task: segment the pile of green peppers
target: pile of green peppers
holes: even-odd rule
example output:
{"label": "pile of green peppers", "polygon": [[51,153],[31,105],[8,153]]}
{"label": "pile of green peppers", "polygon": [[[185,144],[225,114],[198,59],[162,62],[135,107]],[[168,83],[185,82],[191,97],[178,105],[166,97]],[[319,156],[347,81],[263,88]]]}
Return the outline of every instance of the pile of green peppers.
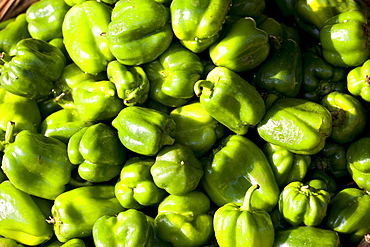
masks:
{"label": "pile of green peppers", "polygon": [[117,246],[144,247],[318,247],[370,246],[370,83],[370,5],[364,0],[93,0],[39,0],[16,17],[0,22],[0,246],[13,247],[31,246],[46,247],[113,247]]}

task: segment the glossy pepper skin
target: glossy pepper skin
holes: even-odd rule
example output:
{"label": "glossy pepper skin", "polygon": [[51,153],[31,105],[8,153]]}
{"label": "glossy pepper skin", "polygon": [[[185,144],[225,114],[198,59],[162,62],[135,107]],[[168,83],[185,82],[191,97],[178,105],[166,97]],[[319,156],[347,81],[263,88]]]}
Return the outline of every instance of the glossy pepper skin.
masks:
{"label": "glossy pepper skin", "polygon": [[171,21],[172,29],[175,35],[185,47],[194,52],[199,53],[205,50],[218,39],[230,6],[231,0],[205,0],[197,1],[193,0],[189,1],[173,0],[170,6]]}
{"label": "glossy pepper skin", "polygon": [[186,104],[194,95],[194,85],[201,77],[204,69],[200,57],[192,51],[190,51],[178,42],[176,42],[171,44],[169,48],[155,60],[150,63],[145,65],[143,69],[147,72],[150,82],[150,90],[149,94],[152,99],[170,107],[176,107]]}
{"label": "glossy pepper skin", "polygon": [[164,197],[168,195],[166,191],[158,187],[154,182],[150,170],[154,163],[156,159],[142,156],[135,156],[137,157],[132,157],[126,161],[120,173],[119,179],[115,185],[115,194],[118,200],[124,208],[140,209],[146,206],[157,206],[161,202]]}
{"label": "glossy pepper skin", "polygon": [[269,58],[261,65],[255,74],[253,80],[255,85],[269,92],[274,92],[289,97],[296,97],[300,90],[302,82],[302,56],[301,49],[298,43],[290,38],[277,43],[275,47],[271,50]]}
{"label": "glossy pepper skin", "polygon": [[32,196],[16,188],[9,180],[4,180],[0,185],[0,200],[5,207],[1,209],[3,214],[4,212],[6,217],[0,217],[0,235],[14,240],[22,244],[33,246],[38,245],[50,239],[53,235],[53,231],[51,226],[45,220],[47,216],[45,215],[33,199]]}
{"label": "glossy pepper skin", "polygon": [[323,57],[311,51],[306,51],[303,55],[303,77],[302,81],[303,89],[303,97],[307,99],[315,102],[319,102],[323,97],[331,92],[335,91],[344,92],[346,84],[346,72],[344,68],[336,67],[330,64],[323,59]]}
{"label": "glossy pepper skin", "polygon": [[284,148],[280,146],[275,145],[271,143],[265,143],[263,146],[263,151],[270,164],[275,176],[277,183],[279,187],[284,187],[291,182],[298,181],[303,181],[308,170],[308,168],[311,162],[311,155],[302,155],[293,153]]}
{"label": "glossy pepper skin", "polygon": [[176,130],[176,126],[173,120],[167,114],[154,109],[146,108],[138,106],[131,106],[125,108],[120,111],[116,118],[113,119],[112,126],[117,129],[119,137],[123,145],[128,149],[139,154],[149,156],[154,156],[164,145],[171,145],[175,142],[173,136]]}
{"label": "glossy pepper skin", "polygon": [[370,137],[363,137],[351,143],[347,150],[346,159],[347,157],[347,168],[353,179],[358,186],[363,189],[370,191],[370,163],[369,161],[370,153],[369,149],[370,145]]}
{"label": "glossy pepper skin", "polygon": [[34,38],[46,41],[50,41],[56,38],[63,38],[62,29],[62,24],[64,20],[65,15],[70,8],[70,6],[66,4],[64,0],[44,0],[36,3],[32,5],[27,9],[26,14],[28,25],[28,30],[32,38]]}
{"label": "glossy pepper skin", "polygon": [[106,36],[108,40],[109,49],[117,60],[124,65],[138,65],[151,62],[164,52],[169,46],[173,37],[173,33],[171,29],[169,10],[162,4],[154,0],[136,0],[132,1],[125,0],[117,2],[114,6],[111,17],[111,22],[109,23]]}
{"label": "glossy pepper skin", "polygon": [[95,246],[100,247],[130,246],[134,247],[145,247],[153,245],[154,238],[153,227],[150,221],[149,217],[142,212],[135,209],[130,209],[121,212],[115,216],[102,216],[94,223],[92,233],[94,241]]}
{"label": "glossy pepper skin", "polygon": [[241,246],[262,247],[267,247],[272,246],[274,239],[274,227],[270,215],[264,210],[251,207],[250,202],[254,191],[259,188],[259,184],[253,184],[247,191],[242,206],[232,203],[226,204],[217,209],[214,215],[214,229],[217,242],[220,247],[237,247]]}
{"label": "glossy pepper skin", "polygon": [[54,201],[52,208],[52,217],[49,222],[54,224],[54,232],[58,240],[63,243],[74,238],[80,238],[92,236],[92,231],[94,223],[101,217],[105,215],[112,216],[124,211],[124,209],[120,204],[114,194],[114,186],[110,185],[94,185],[92,186],[80,187],[65,192],[59,195]]}
{"label": "glossy pepper skin", "polygon": [[117,92],[117,96],[121,99],[126,106],[131,106],[139,104],[143,104],[147,100],[150,87],[149,79],[143,68],[139,66],[127,66],[122,64],[116,60],[115,60],[108,63],[107,70],[107,75],[109,80],[114,83]]}
{"label": "glossy pepper skin", "polygon": [[60,49],[44,41],[32,38],[29,38],[20,40],[9,55],[11,56],[11,60],[4,64],[0,78],[1,85],[8,91],[14,94],[32,99],[39,99],[50,95],[54,86],[55,81],[59,78],[66,63],[66,58]]}
{"label": "glossy pepper skin", "polygon": [[223,136],[225,127],[217,121],[201,106],[200,102],[196,101],[174,109],[170,112],[170,116],[174,121],[176,125],[175,142],[176,143],[189,147],[192,151],[195,156],[199,157],[203,155],[211,149],[219,139]]}
{"label": "glossy pepper skin", "polygon": [[331,64],[340,67],[354,67],[362,65],[369,57],[370,54],[369,45],[368,29],[367,24],[368,24],[366,16],[362,12],[353,10],[355,11],[349,11],[343,12],[331,18],[325,22],[325,24],[320,31],[320,41],[322,45],[324,59]]}
{"label": "glossy pepper skin", "polygon": [[126,159],[126,149],[119,140],[117,132],[111,127],[101,122],[84,128],[74,134],[70,139],[67,146],[67,151],[70,162],[75,165],[78,165],[78,172],[82,179],[92,182],[105,182],[110,180],[117,176],[120,172]]}
{"label": "glossy pepper skin", "polygon": [[332,139],[338,143],[349,143],[351,142],[364,131],[367,121],[367,114],[365,109],[361,102],[352,95],[347,93],[335,92],[331,92],[322,99],[321,104],[329,110],[332,116],[332,125],[333,123],[332,131],[330,137]]}
{"label": "glossy pepper skin", "polygon": [[195,156],[189,147],[178,144],[174,144],[168,146],[162,147],[156,156],[155,162],[154,163],[150,170],[154,183],[160,188],[166,190],[169,194],[178,195],[184,195],[196,189],[204,173],[202,164]]}
{"label": "glossy pepper skin", "polygon": [[254,19],[250,17],[244,17],[246,18],[241,18],[237,21],[225,27],[225,31],[219,40],[218,40],[209,47],[209,54],[211,59],[216,66],[225,67],[236,72],[240,72],[252,69],[261,64],[267,57],[270,51],[269,35],[266,32],[256,27],[256,23]]}
{"label": "glossy pepper skin", "polygon": [[[108,26],[111,20],[111,16],[112,8],[104,3],[95,1],[87,1],[77,4],[71,7],[65,15],[62,27],[62,31],[65,47],[72,60],[86,73],[95,74],[106,70],[107,63],[115,59],[108,47],[108,41],[105,33],[107,32]],[[82,35],[76,35],[76,33],[84,34]]]}
{"label": "glossy pepper skin", "polygon": [[279,189],[272,170],[268,161],[262,150],[254,143],[242,135],[229,135],[222,140],[218,146],[210,156],[202,159],[204,170],[204,175],[202,179],[201,184],[210,198],[216,205],[221,206],[227,203],[231,203],[242,204],[246,191],[252,184],[257,183],[260,185],[260,189],[254,192],[251,202],[252,207],[265,210],[269,212],[274,208],[278,200]]}
{"label": "glossy pepper skin", "polygon": [[200,80],[195,83],[194,88],[195,93],[198,97],[202,106],[212,117],[232,131],[238,134],[242,135],[246,134],[249,128],[253,127],[259,123],[265,114],[265,105],[263,100],[256,88],[236,73],[229,69],[224,67],[214,67],[208,74],[205,80]]}
{"label": "glossy pepper skin", "polygon": [[9,54],[10,52],[16,45],[20,40],[28,38],[32,38],[31,37],[28,31],[28,24],[25,13],[21,13],[11,22],[6,25],[1,31],[0,29],[0,52],[5,52],[3,53]]}
{"label": "glossy pepper skin", "polygon": [[193,191],[181,196],[175,195],[169,195],[158,205],[158,213],[154,220],[154,227],[159,237],[165,241],[172,243],[175,247],[191,247],[202,246],[210,240],[214,233],[213,228],[212,216],[208,214],[210,210],[210,200],[202,191]]}
{"label": "glossy pepper skin", "polygon": [[294,226],[287,229],[284,229],[276,232],[275,236],[275,241],[273,247],[285,247],[308,246],[337,247],[341,246],[340,243],[340,238],[337,232],[330,230],[316,227],[302,226]]}
{"label": "glossy pepper skin", "polygon": [[341,235],[345,236],[349,238],[350,242],[355,243],[359,243],[364,235],[369,232],[370,228],[369,224],[370,216],[370,197],[369,192],[356,188],[345,188],[336,194],[333,198],[330,205],[327,218],[325,223],[328,228],[333,230],[337,232]]}
{"label": "glossy pepper skin", "polygon": [[324,147],[326,138],[331,135],[332,127],[332,121],[330,112],[326,108],[319,104],[311,101],[300,98],[282,98],[275,101],[267,111],[260,123],[257,126],[258,133],[264,140],[271,143],[285,148],[290,151],[298,154],[311,155],[317,153]]}
{"label": "glossy pepper skin", "polygon": [[299,226],[297,225],[303,224],[307,226],[318,226],[326,215],[327,209],[331,198],[329,192],[323,189],[316,189],[315,187],[296,181],[298,182],[292,182],[285,186],[280,195],[278,204],[279,210],[282,215],[287,222],[294,226]]}
{"label": "glossy pepper skin", "polygon": [[370,66],[370,59],[365,61],[362,65],[352,69],[348,72],[347,77],[347,86],[348,90],[351,94],[355,96],[359,96],[364,100],[367,102],[370,102],[370,77],[369,79],[370,72],[369,74]]}

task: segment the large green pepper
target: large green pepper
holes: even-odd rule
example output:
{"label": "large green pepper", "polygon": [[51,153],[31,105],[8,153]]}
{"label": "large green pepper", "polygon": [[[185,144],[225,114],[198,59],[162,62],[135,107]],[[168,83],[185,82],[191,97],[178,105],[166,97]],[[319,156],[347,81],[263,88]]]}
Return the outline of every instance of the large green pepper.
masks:
{"label": "large green pepper", "polygon": [[331,198],[329,192],[323,189],[318,189],[308,184],[309,182],[306,184],[296,181],[298,182],[292,182],[285,186],[280,195],[278,203],[280,213],[282,214],[283,218],[293,226],[297,226],[301,224],[308,226],[318,226],[326,215],[327,209]]}
{"label": "large green pepper", "polygon": [[283,147],[292,152],[300,154],[311,155],[317,153],[324,147],[326,138],[331,135],[332,125],[332,121],[330,112],[320,104],[307,100],[299,98],[282,98],[275,101],[267,111],[262,120],[257,126],[258,133],[264,140],[273,144]]}
{"label": "large green pepper", "polygon": [[367,120],[366,111],[364,107],[359,100],[350,94],[337,92],[331,92],[325,96],[322,100],[320,104],[327,108],[330,112],[332,116],[332,131],[330,135],[330,138],[339,143],[347,143],[351,142],[364,131]]}
{"label": "large green pepper", "polygon": [[274,227],[270,215],[264,210],[251,208],[251,199],[255,190],[259,188],[259,184],[253,184],[247,191],[242,206],[232,203],[226,204],[217,209],[214,215],[214,229],[217,242],[220,247],[271,247],[274,241]]}
{"label": "large green pepper", "polygon": [[370,102],[370,77],[369,79],[370,74],[369,69],[370,71],[370,59],[366,61],[362,64],[362,65],[355,68],[354,68],[348,72],[347,77],[347,86],[348,90],[351,94],[355,96],[359,96],[364,100],[367,102]]}
{"label": "large green pepper", "polygon": [[108,26],[107,32],[107,36],[109,47],[112,53],[119,62],[126,65],[139,65],[153,61],[167,49],[171,43],[173,37],[173,33],[171,29],[169,10],[162,4],[154,0],[134,0],[130,1],[124,0],[117,2],[114,6],[111,17],[111,21]]}
{"label": "large green pepper", "polygon": [[249,128],[253,127],[259,123],[265,114],[265,105],[263,100],[256,88],[235,72],[225,67],[216,67],[208,73],[206,80],[198,80],[194,86],[194,90],[197,96],[200,97],[200,102],[203,108],[216,120],[237,134],[243,135],[246,134]]}
{"label": "large green pepper", "polygon": [[348,170],[352,177],[354,181],[359,187],[364,189],[370,192],[370,137],[363,137],[351,143],[348,148],[346,156],[347,160],[347,166]]}
{"label": "large green pepper", "polygon": [[0,31],[0,52],[4,52],[4,53],[9,55],[10,51],[14,48],[19,41],[23,39],[29,38],[31,37],[28,31],[28,23],[26,19],[26,15],[25,13],[21,13],[10,23],[5,26],[5,28]]}
{"label": "large green pepper", "polygon": [[92,233],[94,241],[95,246],[100,247],[113,247],[117,246],[138,247],[143,247],[152,246],[154,241],[153,228],[151,221],[147,215],[142,212],[135,209],[128,209],[128,210],[121,212],[116,216],[102,216],[94,223]]}
{"label": "large green pepper", "polygon": [[128,149],[139,154],[151,156],[155,155],[164,145],[172,145],[175,141],[173,137],[176,130],[175,122],[170,118],[168,114],[153,109],[136,106],[131,106],[125,108],[120,111],[116,118],[113,119],[112,123],[113,127],[117,129],[119,137],[123,145]]}
{"label": "large green pepper", "polygon": [[259,65],[268,57],[270,50],[269,36],[266,32],[256,27],[256,23],[254,19],[250,17],[240,18],[240,19],[226,27],[225,31],[220,39],[218,40],[209,47],[209,54],[211,59],[215,65],[228,68],[236,72],[240,72],[252,69]]}
{"label": "large green pepper", "polygon": [[117,132],[111,127],[101,122],[88,127],[85,127],[74,134],[70,139],[67,146],[68,156],[71,163],[78,166],[78,174],[85,180],[92,182],[105,182],[110,180],[119,175],[126,157],[126,149],[119,140]]}
{"label": "large green pepper", "polygon": [[340,238],[337,232],[330,230],[316,227],[302,226],[294,226],[287,229],[284,229],[276,232],[275,237],[275,241],[273,247],[288,247],[307,246],[312,247],[316,246],[325,247],[337,247],[341,246],[340,243]]}
{"label": "large green pepper", "polygon": [[175,195],[169,195],[158,205],[158,213],[154,220],[154,227],[159,237],[165,241],[170,242],[177,247],[193,247],[202,246],[210,240],[214,233],[212,221],[213,219],[211,215],[209,215],[210,207],[210,200],[205,194],[200,191],[193,191],[181,196]]}
{"label": "large green pepper", "polygon": [[182,145],[187,146],[191,149],[196,157],[203,155],[211,149],[215,145],[216,141],[222,137],[224,133],[224,126],[214,119],[212,117],[201,105],[200,102],[191,102],[191,103],[178,107],[174,109],[170,112],[170,116],[174,121],[176,125],[175,142]]}
{"label": "large green pepper", "polygon": [[30,34],[32,38],[34,38],[46,41],[50,41],[56,38],[63,38],[62,29],[62,25],[65,16],[67,12],[70,8],[70,6],[66,4],[64,0],[43,0],[31,5],[26,12],[26,16],[28,24],[28,29]]}
{"label": "large green pepper", "polygon": [[124,211],[124,209],[120,204],[114,194],[114,185],[95,185],[93,186],[80,187],[65,192],[59,195],[54,201],[52,208],[52,218],[48,221],[54,224],[54,232],[59,241],[63,243],[74,238],[80,238],[92,236],[92,231],[94,223],[101,217],[105,215],[112,216]]}
{"label": "large green pepper", "polygon": [[174,42],[170,46],[159,58],[144,66],[145,71],[148,75],[150,82],[150,90],[149,94],[152,99],[171,107],[177,107],[182,105],[195,95],[194,92],[194,84],[200,79],[204,69],[200,58],[194,53],[186,48],[178,42]]}
{"label": "large green pepper", "polygon": [[325,22],[325,24],[320,31],[320,40],[323,50],[323,56],[326,61],[333,65],[340,67],[353,67],[362,65],[369,57],[370,53],[369,44],[368,24],[366,16],[360,11],[352,10],[354,11],[349,11],[343,12],[331,18]]}
{"label": "large green pepper", "polygon": [[169,194],[178,195],[184,195],[196,189],[204,173],[202,164],[195,156],[189,147],[178,144],[175,144],[166,146],[161,149],[156,156],[155,162],[150,170],[154,183],[160,188],[166,190]]}
{"label": "large green pepper", "polygon": [[345,188],[336,194],[333,198],[331,202],[326,220],[326,226],[331,229],[337,232],[341,235],[349,238],[350,242],[355,243],[359,243],[364,235],[370,232],[370,197],[369,192],[364,191],[357,188]]}
{"label": "large green pepper", "polygon": [[0,231],[0,235],[15,240],[20,243],[27,245],[34,246],[38,245],[50,239],[53,235],[52,227],[46,222],[46,216],[30,195],[18,189],[7,179],[0,184],[0,200],[1,204]]}
{"label": "large green pepper", "polygon": [[44,41],[30,38],[20,40],[9,55],[11,56],[11,60],[4,64],[0,78],[1,85],[8,91],[14,94],[26,97],[32,99],[39,99],[47,96],[51,94],[56,80],[60,77],[66,62],[66,58],[60,49]]}
{"label": "large green pepper", "polygon": [[68,158],[67,151],[67,146],[59,140],[52,137],[47,137],[42,134],[32,132],[28,130],[23,130],[16,135],[14,142],[10,139],[13,131],[10,124],[6,134],[10,136],[5,141],[4,155],[2,159],[2,169],[11,182],[19,189],[29,194],[48,199],[53,200],[60,194],[65,191],[65,185],[70,181],[72,166]]}
{"label": "large green pepper", "polygon": [[107,75],[109,80],[114,83],[117,93],[118,97],[123,100],[123,101],[126,106],[130,106],[138,104],[143,104],[147,100],[150,87],[149,80],[145,72],[142,67],[138,66],[126,66],[122,64],[116,60],[115,60],[108,63],[107,70]]}
{"label": "large green pepper", "polygon": [[311,155],[302,155],[293,153],[282,147],[275,145],[271,143],[265,143],[263,146],[263,150],[270,164],[275,176],[277,183],[279,187],[288,185],[290,182],[299,181],[303,181],[308,170],[308,168],[311,162]]}
{"label": "large green pepper", "polygon": [[231,0],[192,0],[188,1],[178,0],[172,0],[170,7],[172,29],[175,35],[185,47],[194,52],[199,53],[205,50],[218,39],[231,3]]}
{"label": "large green pepper", "polygon": [[109,49],[106,34],[111,18],[112,7],[98,1],[86,1],[82,3],[72,6],[65,15],[62,27],[62,31],[65,47],[72,60],[85,72],[92,74],[96,74],[105,70],[109,61],[113,61],[114,57]]}
{"label": "large green pepper", "polygon": [[130,158],[126,161],[120,173],[119,179],[115,185],[115,194],[118,200],[124,208],[131,208],[138,209],[142,208],[146,206],[157,206],[168,193],[164,190],[159,188],[154,182],[150,170],[154,163],[155,159],[142,156],[138,156]]}
{"label": "large green pepper", "polygon": [[274,208],[277,203],[279,194],[279,189],[272,170],[268,161],[262,150],[254,143],[242,135],[230,135],[222,140],[218,146],[209,157],[202,159],[204,170],[204,175],[201,183],[207,194],[214,203],[219,206],[232,202],[238,204],[242,203],[247,189],[254,183],[258,183],[261,188],[255,192],[251,202],[253,208],[263,209],[269,212]]}
{"label": "large green pepper", "polygon": [[253,78],[253,83],[258,87],[260,87],[269,92],[273,92],[278,93],[287,97],[296,97],[300,90],[302,82],[302,58],[301,49],[297,42],[291,39],[280,41],[273,50],[272,49],[269,57],[258,69]]}

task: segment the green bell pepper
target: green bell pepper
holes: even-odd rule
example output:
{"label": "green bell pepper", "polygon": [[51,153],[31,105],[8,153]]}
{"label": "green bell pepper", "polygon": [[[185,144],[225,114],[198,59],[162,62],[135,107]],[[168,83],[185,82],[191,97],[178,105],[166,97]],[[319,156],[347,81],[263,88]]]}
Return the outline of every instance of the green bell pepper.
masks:
{"label": "green bell pepper", "polygon": [[225,67],[236,72],[240,72],[252,69],[259,65],[268,57],[270,50],[269,36],[266,32],[256,27],[256,23],[254,19],[250,17],[244,17],[246,18],[241,18],[237,21],[225,27],[225,31],[219,40],[213,43],[209,48],[209,54],[211,59],[216,66]]}
{"label": "green bell pepper", "polygon": [[275,236],[275,241],[272,247],[287,247],[308,246],[333,247],[337,247],[341,246],[340,243],[340,238],[337,232],[330,230],[316,227],[302,226],[294,226],[287,229],[284,229],[276,232]]}
{"label": "green bell pepper", "polygon": [[330,111],[332,118],[332,131],[330,135],[331,139],[338,143],[350,143],[364,131],[367,121],[367,113],[364,107],[360,101],[350,94],[346,93],[335,92],[331,92],[325,96],[322,100],[320,104],[322,105]]}
{"label": "green bell pepper", "polygon": [[205,50],[218,39],[229,9],[231,4],[231,0],[200,0],[202,1],[194,0],[187,1],[177,0],[172,0],[170,7],[171,23],[174,34],[184,46],[193,52],[199,53]]}
{"label": "green bell pepper", "polygon": [[59,195],[54,201],[52,208],[52,218],[48,221],[54,225],[54,232],[58,240],[64,243],[73,238],[80,238],[92,236],[92,231],[94,223],[101,217],[106,215],[109,216],[113,216],[125,210],[120,204],[114,193],[114,185],[94,185],[92,186],[80,187],[65,192]]}
{"label": "green bell pepper", "polygon": [[354,67],[362,65],[369,57],[370,53],[369,44],[368,30],[367,26],[368,24],[366,16],[360,11],[353,10],[343,12],[327,20],[320,31],[320,41],[322,46],[324,59],[331,64],[340,67]]}
{"label": "green bell pepper", "polygon": [[168,195],[166,191],[158,187],[154,182],[150,170],[154,163],[155,159],[142,156],[135,156],[137,157],[132,157],[126,161],[120,173],[119,179],[115,185],[115,194],[118,200],[123,207],[126,208],[140,209],[146,206],[156,206],[162,201],[164,197]]}
{"label": "green bell pepper", "polygon": [[302,98],[281,98],[276,100],[267,111],[262,120],[257,126],[258,133],[262,139],[275,145],[281,146],[294,153],[307,155],[311,155],[317,153],[324,147],[326,138],[331,135],[332,127],[332,121],[330,112],[326,108],[319,104]]}
{"label": "green bell pepper", "polygon": [[269,92],[274,92],[289,97],[296,97],[300,90],[302,82],[302,58],[301,49],[298,43],[291,39],[287,39],[280,42],[271,50],[269,58],[259,67],[253,78],[253,84]]}
{"label": "green bell pepper", "polygon": [[221,141],[216,149],[214,149],[212,154],[202,159],[204,170],[204,175],[201,181],[202,186],[211,200],[218,206],[233,202],[240,205],[243,201],[246,191],[252,184],[257,183],[260,185],[260,189],[254,193],[251,203],[253,208],[263,209],[269,212],[275,207],[278,201],[279,192],[279,188],[275,179],[274,174],[266,157],[263,152],[255,143],[243,136],[237,135],[229,135]]}
{"label": "green bell pepper", "polygon": [[196,189],[204,173],[202,164],[195,156],[189,147],[179,144],[174,144],[161,148],[157,155],[154,163],[150,169],[150,172],[153,178],[154,183],[160,188],[166,190],[169,194],[178,195],[184,195]]}
{"label": "green bell pepper", "polygon": [[39,1],[29,7],[26,12],[26,17],[28,24],[28,30],[32,38],[38,39],[49,42],[53,39],[63,37],[62,30],[62,25],[66,14],[70,7],[64,0],[42,0],[44,1]]}
{"label": "green bell pepper", "polygon": [[305,179],[307,184],[308,185],[318,190],[322,189],[328,191],[331,197],[335,195],[337,192],[337,181],[330,175],[325,171],[317,169],[318,170],[311,170],[309,174]]}
{"label": "green bell pepper", "polygon": [[300,35],[297,28],[289,26],[282,22],[270,16],[262,14],[257,20],[256,18],[257,28],[264,30],[269,36],[270,39],[270,48],[275,46],[271,46],[272,45],[274,45],[274,42],[279,41],[281,42],[285,40],[290,40],[288,39],[294,40],[297,44],[301,44],[301,40]]}
{"label": "green bell pepper", "polygon": [[50,239],[53,235],[52,227],[45,221],[46,217],[42,211],[30,195],[18,189],[8,180],[1,182],[0,185],[0,200],[2,204],[0,222],[0,235],[14,240],[22,244],[33,246],[38,245]]}
{"label": "green bell pepper", "polygon": [[199,80],[195,83],[194,88],[195,93],[198,97],[203,108],[216,120],[237,134],[243,135],[246,134],[249,128],[253,127],[259,123],[265,114],[265,105],[263,100],[256,88],[235,72],[225,67],[216,67],[209,72],[205,80]]}
{"label": "green bell pepper", "polygon": [[351,143],[348,148],[346,156],[347,160],[347,167],[350,174],[354,181],[359,187],[364,189],[370,192],[370,148],[370,137],[362,137],[357,140]]}
{"label": "green bell pepper", "polygon": [[303,181],[308,170],[308,168],[311,162],[311,155],[302,155],[293,153],[282,147],[275,145],[271,143],[265,143],[263,146],[263,151],[270,164],[275,176],[277,183],[279,187],[284,187],[291,182],[298,181]]}
{"label": "green bell pepper", "polygon": [[26,19],[26,15],[25,13],[21,13],[11,22],[7,24],[4,28],[5,29],[0,30],[0,52],[4,52],[5,54],[9,54],[14,48],[18,42],[22,40],[22,39],[31,38],[31,37],[28,31],[28,23]]}
{"label": "green bell pepper", "polygon": [[344,68],[336,67],[330,64],[323,59],[323,57],[317,54],[312,51],[306,51],[303,55],[303,78],[302,82],[303,86],[303,97],[307,99],[315,102],[320,101],[322,97],[334,91],[344,92],[346,87],[346,72]]}
{"label": "green bell pepper", "polygon": [[170,116],[174,121],[176,125],[176,132],[174,137],[175,143],[183,145],[189,147],[192,151],[195,156],[199,157],[203,155],[211,149],[219,139],[223,136],[225,127],[213,118],[202,106],[200,102],[196,101],[174,109],[170,112]]}
{"label": "green bell pepper", "polygon": [[101,122],[90,126],[83,128],[70,137],[67,147],[67,152],[70,162],[75,165],[78,165],[78,174],[85,180],[96,183],[108,181],[119,175],[123,166],[123,163],[126,159],[126,150],[120,141],[117,133],[113,128]]}
{"label": "green bell pepper", "polygon": [[20,40],[9,54],[11,57],[10,61],[9,61],[4,64],[0,78],[0,84],[8,91],[14,94],[32,99],[39,99],[47,96],[51,94],[55,82],[60,76],[67,60],[60,49],[44,41],[32,38],[28,38]]}
{"label": "green bell pepper", "polygon": [[[66,3],[67,4],[70,6],[72,6],[80,4],[84,2],[88,1],[90,0],[64,0]],[[99,0],[100,2],[105,3],[110,5],[114,5],[118,0]]]}
{"label": "green bell pepper", "polygon": [[124,104],[127,106],[142,104],[147,100],[150,87],[149,80],[143,68],[139,66],[126,66],[122,64],[116,60],[115,60],[108,63],[107,70],[107,75],[109,80],[114,83],[117,93],[118,97],[123,100]]}
{"label": "green bell pepper", "polygon": [[170,117],[168,114],[153,109],[136,106],[132,106],[122,109],[112,122],[112,126],[117,129],[119,137],[123,145],[128,149],[141,155],[152,156],[156,154],[164,145],[172,145],[175,141],[173,137],[176,130],[175,122]]}
{"label": "green bell pepper", "polygon": [[14,240],[9,238],[5,238],[0,236],[0,246],[5,247],[22,247],[25,245],[19,244]]}
{"label": "green bell pepper", "polygon": [[114,6],[111,16],[111,21],[108,26],[106,36],[108,40],[109,49],[118,61],[125,65],[138,65],[150,62],[154,60],[166,50],[172,42],[173,34],[171,29],[169,9],[162,4],[154,0],[133,0],[131,1],[118,1]]}
{"label": "green bell pepper", "polygon": [[154,220],[154,226],[159,238],[171,243],[177,247],[193,247],[202,246],[210,240],[214,233],[213,228],[213,217],[209,215],[210,209],[210,200],[205,194],[200,191],[193,191],[181,196],[177,195],[169,195],[158,205],[158,213]]}
{"label": "green bell pepper", "polygon": [[52,137],[47,137],[42,134],[24,130],[20,131],[15,137],[14,142],[11,140],[14,126],[9,125],[6,134],[4,154],[2,160],[2,169],[10,181],[19,189],[29,194],[50,200],[54,200],[57,196],[65,191],[65,185],[70,181],[72,166],[68,158],[67,151],[67,146],[59,140]]}
{"label": "green bell pepper", "polygon": [[111,81],[107,80],[96,81],[94,80],[85,80],[78,84],[72,91],[72,96],[75,107],[81,118],[87,121],[99,121],[110,120],[116,116],[124,106],[123,101],[118,97],[117,92],[115,85]]}
{"label": "green bell pepper", "polygon": [[155,60],[145,65],[144,68],[148,76],[150,83],[150,87],[149,96],[154,100],[171,107],[176,107],[186,104],[194,95],[194,84],[200,79],[204,69],[200,58],[194,53],[186,48],[178,42],[176,42],[171,44],[169,48]]}
{"label": "green bell pepper", "polygon": [[106,34],[111,18],[112,7],[109,6],[99,1],[85,1],[80,4],[73,5],[66,14],[62,26],[62,31],[65,47],[72,60],[85,72],[92,74],[97,74],[106,70],[107,64],[114,59],[114,58],[108,46],[108,41]]}
{"label": "green bell pepper", "polygon": [[122,246],[143,247],[152,246],[154,240],[153,227],[150,221],[149,217],[142,212],[135,209],[128,209],[128,210],[118,213],[117,216],[102,216],[94,223],[92,232],[94,243],[96,247],[109,247]]}
{"label": "green bell pepper", "polygon": [[370,197],[369,192],[366,192],[357,188],[345,188],[336,194],[333,198],[330,205],[327,218],[325,223],[328,228],[333,230],[337,232],[342,236],[347,236],[352,244],[359,243],[364,235],[370,231],[370,227],[369,223],[370,219]]}
{"label": "green bell pepper", "polygon": [[347,77],[347,86],[348,90],[352,95],[357,96],[358,96],[367,102],[370,102],[370,77],[369,79],[370,72],[369,74],[370,66],[370,59],[366,61],[362,64],[362,65],[352,69],[348,72]]}
{"label": "green bell pepper", "polygon": [[228,12],[228,15],[235,15],[245,17],[247,16],[255,19],[261,16],[265,8],[266,4],[265,0],[234,0]]}
{"label": "green bell pepper", "polygon": [[308,182],[305,184],[301,182],[297,181],[296,182],[292,182],[285,186],[279,196],[278,206],[280,212],[285,220],[294,226],[299,226],[297,225],[303,224],[307,226],[318,226],[326,215],[328,206],[331,198],[329,192],[325,190],[320,188],[316,188],[312,186]]}
{"label": "green bell pepper", "polygon": [[264,209],[254,209],[251,205],[251,199],[255,190],[259,188],[259,184],[253,184],[247,191],[242,206],[232,203],[226,204],[217,209],[214,215],[214,220],[213,220],[215,235],[217,242],[220,247],[265,247],[272,246],[274,241],[275,231],[270,215]]}

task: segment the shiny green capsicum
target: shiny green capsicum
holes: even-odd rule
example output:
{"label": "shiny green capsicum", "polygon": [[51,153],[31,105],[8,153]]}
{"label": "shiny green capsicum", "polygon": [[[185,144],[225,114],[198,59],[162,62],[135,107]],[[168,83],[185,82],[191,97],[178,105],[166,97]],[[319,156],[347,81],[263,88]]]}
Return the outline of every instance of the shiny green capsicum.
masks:
{"label": "shiny green capsicum", "polygon": [[167,49],[171,43],[173,37],[173,33],[171,29],[169,9],[159,2],[152,0],[134,0],[132,1],[118,1],[114,6],[111,16],[111,20],[108,26],[106,36],[108,40],[109,49],[117,60],[124,65],[139,65],[153,61]]}
{"label": "shiny green capsicum", "polygon": [[365,61],[362,65],[352,69],[348,72],[347,77],[347,86],[348,90],[351,94],[355,96],[359,96],[364,100],[367,102],[370,102],[370,77],[369,79],[370,73],[370,59]]}
{"label": "shiny green capsicum", "polygon": [[6,25],[0,32],[0,52],[5,52],[3,53],[9,54],[10,52],[16,45],[20,40],[28,38],[32,38],[31,37],[28,31],[28,24],[25,13],[21,13],[11,22]]}
{"label": "shiny green capsicum", "polygon": [[24,247],[24,245],[20,244],[14,240],[10,238],[5,238],[0,236],[0,246],[7,247]]}
{"label": "shiny green capsicum", "polygon": [[249,128],[257,125],[263,117],[265,113],[265,104],[261,96],[255,87],[235,72],[225,67],[216,67],[208,73],[206,80],[199,80],[195,83],[194,88],[195,93],[198,97],[202,106],[212,117],[235,133],[242,135],[246,134]]}
{"label": "shiny green capsicum", "polygon": [[255,190],[260,188],[258,184],[253,184],[247,191],[242,206],[232,203],[226,204],[217,209],[214,215],[214,220],[213,220],[215,235],[217,242],[220,247],[263,247],[272,246],[274,240],[275,232],[271,217],[265,210],[251,207],[251,199]]}

